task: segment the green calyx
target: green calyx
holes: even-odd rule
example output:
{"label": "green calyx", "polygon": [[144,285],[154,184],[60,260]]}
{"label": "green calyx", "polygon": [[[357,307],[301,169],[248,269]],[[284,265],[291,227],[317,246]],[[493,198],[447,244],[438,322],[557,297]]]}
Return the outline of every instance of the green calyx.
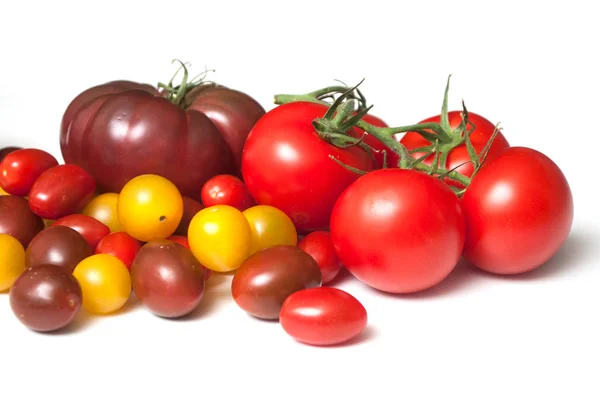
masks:
{"label": "green calyx", "polygon": [[[166,98],[175,104],[182,107],[186,107],[185,99],[187,94],[193,89],[202,85],[211,83],[205,80],[208,72],[215,71],[206,69],[202,73],[189,80],[189,74],[188,67],[192,65],[185,63],[175,58],[171,63],[179,63],[180,65],[176,72],[167,84],[160,82],[157,85],[158,88],[163,90],[166,94]],[[183,76],[179,84],[175,86],[172,84],[181,71],[183,71]]]}

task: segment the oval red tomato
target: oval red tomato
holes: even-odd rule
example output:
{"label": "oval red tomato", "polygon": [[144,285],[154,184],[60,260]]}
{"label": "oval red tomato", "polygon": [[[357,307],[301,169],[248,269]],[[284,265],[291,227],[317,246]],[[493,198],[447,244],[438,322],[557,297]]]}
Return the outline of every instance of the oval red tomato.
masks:
{"label": "oval red tomato", "polygon": [[236,208],[241,211],[248,209],[254,205],[254,201],[243,181],[236,177],[231,175],[219,175],[210,179],[203,187],[201,193],[202,201],[205,207],[220,205],[228,205]]}
{"label": "oval red tomato", "polygon": [[8,194],[19,196],[27,196],[37,178],[45,171],[50,168],[58,165],[58,161],[52,155],[45,151],[33,148],[27,148],[14,151],[5,156],[0,165],[0,185]]}
{"label": "oval red tomato", "polygon": [[72,214],[56,220],[53,224],[53,226],[60,225],[69,227],[80,233],[85,239],[89,245],[92,253],[94,252],[99,242],[110,233],[109,227],[92,217],[81,214]]}
{"label": "oval red tomato", "polygon": [[141,242],[135,239],[124,232],[116,232],[108,235],[101,239],[95,250],[95,254],[108,254],[116,257],[121,260],[129,270],[138,252],[142,246]]}
{"label": "oval red tomato", "polygon": [[337,276],[341,269],[342,265],[335,251],[329,232],[325,231],[315,231],[302,238],[298,243],[298,247],[313,257],[321,269],[323,284],[329,283]]}

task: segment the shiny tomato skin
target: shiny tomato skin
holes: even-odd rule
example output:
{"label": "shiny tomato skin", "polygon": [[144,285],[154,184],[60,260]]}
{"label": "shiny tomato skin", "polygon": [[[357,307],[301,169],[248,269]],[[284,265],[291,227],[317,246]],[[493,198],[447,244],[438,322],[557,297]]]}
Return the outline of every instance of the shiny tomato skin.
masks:
{"label": "shiny tomato skin", "polygon": [[187,236],[188,232],[189,225],[194,216],[205,207],[198,201],[188,197],[182,195],[183,203],[183,214],[180,222],[175,232],[178,235]]}
{"label": "shiny tomato skin", "polygon": [[121,260],[129,270],[138,252],[142,246],[141,242],[135,239],[124,232],[114,232],[102,238],[95,249],[95,254],[109,254],[114,256]]}
{"label": "shiny tomato skin", "polygon": [[281,326],[290,336],[299,341],[311,345],[324,346],[344,343],[358,336],[366,328],[368,321],[368,315],[366,309],[355,297],[340,289],[329,287],[317,287],[298,291],[289,296],[285,301],[281,309],[279,318]]}
{"label": "shiny tomato skin", "polygon": [[117,211],[119,195],[118,193],[105,193],[94,197],[88,203],[81,213],[92,217],[101,222],[110,228],[111,232],[118,232],[123,230],[123,229],[118,218],[118,211]]}
{"label": "shiny tomato skin", "polygon": [[467,232],[463,257],[476,266],[491,273],[502,274],[517,274],[530,271],[541,266],[557,252],[568,237],[573,222],[574,208],[571,189],[564,175],[557,165],[547,156],[533,149],[521,147],[512,147],[484,166],[474,178],[462,199],[467,222]]}
{"label": "shiny tomato skin", "polygon": [[347,165],[366,171],[374,170],[374,162],[369,153],[358,146],[342,149],[326,142],[315,131],[312,124],[313,120],[324,116],[328,108],[324,105],[304,102],[294,102],[276,107],[258,121],[248,136],[242,158],[242,168],[243,178],[252,197],[261,205],[269,205],[280,209],[290,217],[300,234],[328,228],[332,208],[341,192],[360,176],[345,168],[330,158],[330,155]]}
{"label": "shiny tomato skin", "polygon": [[27,196],[37,178],[45,171],[50,168],[58,165],[58,161],[52,155],[45,151],[33,148],[26,148],[9,153],[0,164],[0,185],[8,194],[19,196]]}
{"label": "shiny tomato skin", "polygon": [[[190,245],[187,237],[179,235],[173,235],[169,237],[166,239],[177,243],[183,246],[187,249],[191,251]],[[212,274],[212,271],[202,265],[204,272],[204,276],[205,280],[208,280]]]}
{"label": "shiny tomato skin", "polygon": [[110,233],[110,229],[104,224],[92,217],[81,214],[73,214],[61,218],[55,221],[52,225],[55,226],[60,225],[72,228],[73,229],[81,234],[90,246],[91,252],[94,252],[99,242]]}
{"label": "shiny tomato skin", "polygon": [[298,243],[298,247],[313,257],[321,269],[323,284],[326,284],[330,282],[337,276],[341,269],[342,265],[337,255],[329,233],[328,231],[315,231],[302,238]]}
{"label": "shiny tomato skin", "polygon": [[465,219],[459,200],[452,190],[439,179],[417,171],[400,169],[381,169],[363,176],[353,184],[340,196],[332,213],[330,234],[337,254],[344,265],[355,277],[373,288],[391,293],[410,293],[425,290],[441,282],[455,267],[461,255],[465,238]]}
{"label": "shiny tomato skin", "polygon": [[217,205],[228,205],[236,208],[242,212],[255,204],[246,186],[242,180],[232,175],[219,175],[210,179],[203,187],[201,193],[202,201],[205,207]]}

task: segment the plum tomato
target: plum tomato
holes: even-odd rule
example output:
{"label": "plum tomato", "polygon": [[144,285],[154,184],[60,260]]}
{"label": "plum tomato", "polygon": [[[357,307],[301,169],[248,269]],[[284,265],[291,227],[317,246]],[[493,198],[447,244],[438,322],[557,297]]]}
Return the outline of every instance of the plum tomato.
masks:
{"label": "plum tomato", "polygon": [[43,219],[32,212],[26,199],[21,197],[13,196],[0,196],[0,234],[7,234],[16,238],[25,249],[35,236],[44,229],[44,223]]}
{"label": "plum tomato", "polygon": [[190,224],[188,238],[191,250],[200,263],[207,268],[217,272],[227,272],[237,270],[250,254],[252,242],[252,231],[248,222],[241,211],[233,207],[224,205],[218,205],[205,208],[195,215]]}
{"label": "plum tomato", "polygon": [[40,332],[48,332],[62,329],[68,325],[75,319],[81,308],[82,302],[82,290],[76,278],[65,269],[51,265],[44,265],[26,270],[15,282],[10,291],[10,306],[17,319],[29,329]]}
{"label": "plum tomato", "polygon": [[243,213],[249,224],[252,232],[252,246],[250,254],[270,247],[282,245],[287,245],[296,246],[298,235],[292,220],[282,211],[274,207],[265,205],[258,205],[245,210]]}
{"label": "plum tomato", "polygon": [[121,260],[128,269],[130,269],[135,257],[142,246],[142,243],[130,236],[126,233],[121,231],[112,233],[102,238],[96,247],[94,254],[107,254],[112,255]]}
{"label": "plum tomato", "polygon": [[467,222],[467,232],[464,253],[465,259],[479,268],[495,274],[516,274],[530,271],[542,265],[556,253],[567,239],[573,222],[574,208],[571,189],[564,175],[557,165],[545,155],[533,149],[521,147],[511,147],[484,166],[473,179],[462,199]]}
{"label": "plum tomato", "polygon": [[190,222],[197,213],[205,207],[199,202],[189,197],[183,196],[183,214],[180,222],[175,232],[176,235],[187,236]]}
{"label": "plum tomato", "polygon": [[19,196],[27,196],[36,180],[42,173],[51,168],[58,165],[58,161],[52,155],[45,151],[33,148],[27,148],[13,151],[5,157],[0,164],[0,185],[8,194]]}
{"label": "plum tomato", "polygon": [[164,177],[157,175],[148,174],[135,177],[125,184],[120,194],[117,206],[119,220],[125,232],[134,238],[144,242],[164,239],[175,232],[183,216],[183,198],[176,186]]}
{"label": "plum tomato", "polygon": [[373,288],[390,293],[412,293],[432,287],[446,278],[455,267],[462,253],[465,237],[465,218],[459,200],[450,187],[439,179],[418,171],[401,169],[382,169],[364,175],[347,189],[339,198],[332,213],[330,234],[337,254],[344,265],[355,277]]}
{"label": "plum tomato", "polygon": [[328,231],[316,231],[307,235],[300,240],[298,244],[298,247],[313,257],[321,269],[323,284],[326,284],[330,282],[337,276],[341,269],[342,265],[337,255]]}
{"label": "plum tomato", "polygon": [[89,313],[104,314],[112,313],[123,307],[127,302],[131,294],[131,279],[129,271],[122,261],[116,257],[108,254],[94,254],[80,262],[76,267],[73,274],[80,284],[83,292],[83,306]]}
{"label": "plum tomato", "polygon": [[82,214],[92,217],[101,222],[105,225],[108,226],[111,232],[119,232],[123,230],[118,218],[117,207],[119,197],[119,193],[103,193],[91,199],[91,200],[85,207],[82,212]]}
{"label": "plum tomato", "polygon": [[22,274],[25,269],[25,250],[19,241],[15,238],[6,234],[0,234],[0,292],[4,292],[11,288],[16,279]]}
{"label": "plum tomato", "polygon": [[368,316],[365,307],[352,295],[342,290],[331,287],[317,287],[298,291],[289,296],[283,304],[280,313],[280,323],[285,332],[295,339],[306,344],[322,346],[340,344],[348,341],[361,334],[368,324]]}
{"label": "plum tomato", "polygon": [[284,301],[293,293],[297,291],[322,285],[322,276],[318,265],[312,257],[300,249],[294,246],[276,246],[258,252],[249,257],[236,272],[232,281],[232,296],[238,306],[252,316],[263,319],[278,319]]}
{"label": "plum tomato", "polygon": [[72,272],[79,262],[92,254],[89,244],[82,235],[70,227],[53,225],[40,232],[31,242],[26,250],[26,267],[29,268],[44,265],[54,265],[65,269],[69,272]]}
{"label": "plum tomato", "polygon": [[246,186],[242,180],[232,175],[219,175],[212,178],[205,183],[201,191],[201,195],[202,201],[205,207],[217,205],[228,205],[236,208],[242,212],[255,204],[253,199],[250,195]]}
{"label": "plum tomato", "polygon": [[53,226],[64,226],[69,227],[80,233],[89,244],[91,252],[95,251],[96,247],[102,238],[106,236],[110,233],[110,229],[105,225],[96,219],[86,215],[80,214],[73,214],[61,218],[52,223]]}

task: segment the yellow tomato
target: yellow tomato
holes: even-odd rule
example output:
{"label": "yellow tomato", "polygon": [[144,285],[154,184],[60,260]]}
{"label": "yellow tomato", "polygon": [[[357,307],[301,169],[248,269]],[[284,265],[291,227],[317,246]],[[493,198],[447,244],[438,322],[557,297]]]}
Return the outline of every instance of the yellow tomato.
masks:
{"label": "yellow tomato", "polygon": [[119,197],[119,194],[115,193],[106,193],[97,196],[94,198],[87,204],[82,213],[86,215],[94,218],[109,227],[111,232],[117,232],[124,231],[119,221],[117,213],[117,205]]}
{"label": "yellow tomato", "polygon": [[0,187],[0,196],[7,195],[9,195],[7,192],[2,189],[2,187]]}
{"label": "yellow tomato", "polygon": [[80,284],[82,289],[83,301],[83,307],[91,313],[104,314],[110,313],[116,311],[125,305],[129,298],[131,293],[131,279],[129,271],[122,261],[116,257],[108,254],[95,254],[81,261],[76,267],[73,274]]}
{"label": "yellow tomato", "polygon": [[236,208],[225,205],[216,205],[202,210],[193,217],[190,223],[188,231],[188,239],[191,250],[200,263],[212,270],[218,272],[227,272],[232,271],[240,267],[250,254],[252,239],[251,227],[242,213]]}
{"label": "yellow tomato", "polygon": [[165,239],[175,232],[183,216],[183,198],[176,186],[167,179],[161,176],[148,174],[136,177],[129,181],[121,191],[117,207],[119,219],[124,231],[134,238],[144,242]]}
{"label": "yellow tomato", "polygon": [[251,254],[270,247],[281,245],[288,245],[295,246],[297,243],[297,232],[292,220],[282,211],[274,207],[265,205],[258,205],[247,209],[243,213],[248,221],[252,231],[252,245]]}
{"label": "yellow tomato", "polygon": [[6,234],[0,234],[0,292],[2,292],[10,289],[15,281],[25,270],[25,250],[19,241],[10,235]]}

